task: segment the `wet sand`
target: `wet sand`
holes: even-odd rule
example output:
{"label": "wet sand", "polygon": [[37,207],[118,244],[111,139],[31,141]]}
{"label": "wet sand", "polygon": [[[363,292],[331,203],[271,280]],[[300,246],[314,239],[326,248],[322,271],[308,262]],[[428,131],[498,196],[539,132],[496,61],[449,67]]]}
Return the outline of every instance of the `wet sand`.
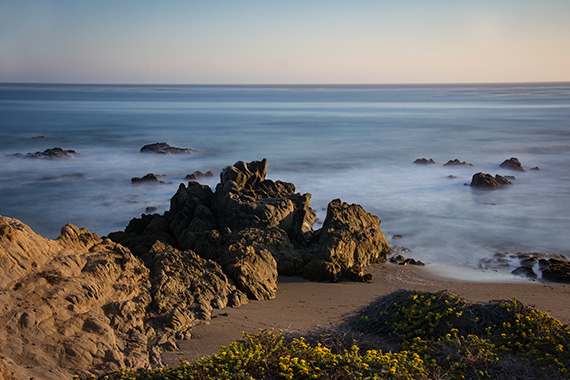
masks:
{"label": "wet sand", "polygon": [[534,306],[566,324],[570,324],[570,284],[546,283],[541,281],[517,280],[493,283],[460,281],[439,276],[433,273],[426,267],[399,266],[387,263],[371,266],[366,270],[374,276],[370,283],[343,282],[335,283],[311,282],[299,277],[279,277],[279,288],[275,299],[264,301],[253,301],[238,308],[228,308],[214,311],[212,320],[196,325],[192,331],[192,338],[178,342],[181,351],[167,352],[163,355],[164,364],[177,365],[180,358],[190,361],[217,353],[220,347],[241,338],[241,332],[256,333],[261,329],[281,329],[286,332],[303,333],[315,328],[333,326],[341,321],[343,317],[370,303],[377,298],[400,289],[431,291],[449,290],[468,301],[477,302],[516,298],[520,301]]}

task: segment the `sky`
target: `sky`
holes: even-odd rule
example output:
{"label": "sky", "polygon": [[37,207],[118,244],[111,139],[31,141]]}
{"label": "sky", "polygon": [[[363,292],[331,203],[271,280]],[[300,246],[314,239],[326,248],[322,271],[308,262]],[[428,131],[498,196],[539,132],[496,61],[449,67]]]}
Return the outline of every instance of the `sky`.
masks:
{"label": "sky", "polygon": [[447,0],[282,0],[161,0],[0,0],[0,82],[65,83],[221,84],[386,83],[462,83],[570,81],[570,0],[487,0],[469,1]]}

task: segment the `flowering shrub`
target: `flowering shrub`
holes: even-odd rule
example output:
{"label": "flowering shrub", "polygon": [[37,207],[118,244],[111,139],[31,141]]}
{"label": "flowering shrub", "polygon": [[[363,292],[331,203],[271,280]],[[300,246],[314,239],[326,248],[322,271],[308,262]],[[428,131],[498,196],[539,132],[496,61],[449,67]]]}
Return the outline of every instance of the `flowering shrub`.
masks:
{"label": "flowering shrub", "polygon": [[365,308],[339,328],[366,335],[381,336],[391,341],[391,350],[385,351],[378,349],[361,350],[356,344],[345,345],[343,349],[333,350],[312,338],[286,338],[282,332],[262,331],[254,336],[244,333],[242,339],[222,348],[218,354],[191,363],[183,361],[177,366],[152,371],[142,370],[123,370],[105,378],[112,380],[205,379],[431,379],[532,378],[566,379],[570,365],[570,331],[567,326],[541,312],[513,300],[486,304],[467,304],[457,296],[446,292],[435,293],[407,292],[401,291],[385,297]]}

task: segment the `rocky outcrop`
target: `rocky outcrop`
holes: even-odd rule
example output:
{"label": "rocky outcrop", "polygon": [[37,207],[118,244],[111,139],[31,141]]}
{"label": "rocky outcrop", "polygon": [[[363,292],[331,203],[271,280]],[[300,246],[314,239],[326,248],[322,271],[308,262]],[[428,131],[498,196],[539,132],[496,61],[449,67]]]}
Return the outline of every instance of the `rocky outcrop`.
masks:
{"label": "rocky outcrop", "polygon": [[514,157],[510,157],[512,158],[505,160],[502,164],[501,162],[500,167],[523,172],[525,171],[521,163],[518,158]]}
{"label": "rocky outcrop", "polygon": [[491,174],[489,174],[480,172],[473,175],[471,184],[470,185],[474,187],[485,188],[489,188],[494,189],[503,187],[505,185],[509,185],[513,183],[506,178],[497,174],[494,178]]}
{"label": "rocky outcrop", "polygon": [[64,150],[58,146],[53,148],[47,149],[42,152],[28,153],[27,154],[17,153],[10,156],[13,157],[19,157],[29,159],[59,159],[72,157],[78,154],[73,150]]}
{"label": "rocky outcrop", "polygon": [[145,367],[161,365],[160,353],[164,350],[176,349],[175,339],[188,338],[190,334],[189,330],[196,321],[209,319],[213,309],[238,306],[249,301],[246,294],[236,289],[217,263],[200,257],[191,251],[182,252],[160,242],[153,245],[142,260],[136,257],[125,247],[69,224],[63,227],[60,236],[54,240],[44,239],[18,220],[0,216],[0,371],[18,380],[31,378],[52,379],[70,378],[74,375],[85,377],[99,375],[125,367]]}
{"label": "rocky outcrop", "polygon": [[348,205],[338,200],[331,202],[325,224],[321,230],[313,231],[312,227],[315,220],[315,212],[309,206],[311,195],[295,193],[295,186],[290,183],[266,179],[268,162],[264,160],[247,163],[241,162],[225,168],[220,175],[220,181],[214,193],[209,187],[190,181],[187,186],[182,184],[171,200],[170,210],[163,215],[146,215],[132,220],[124,231],[111,234],[110,238],[127,246],[140,257],[144,256],[157,240],[182,251],[191,250],[203,258],[216,261],[238,289],[253,299],[268,299],[274,297],[277,287],[277,274],[300,275],[313,279],[337,281],[344,277],[354,278],[362,275],[362,268],[372,263],[384,261],[390,248],[379,227],[380,220],[357,205]]}
{"label": "rocky outcrop", "polygon": [[148,343],[154,333],[144,323],[147,307],[149,303],[147,268],[126,249],[108,239],[102,240],[96,235],[69,224],[64,227],[60,237],[55,240],[47,240],[36,234],[23,224],[15,219],[0,217],[0,259],[3,272],[0,276],[0,335],[2,342],[0,352],[16,379],[29,378],[56,379],[69,378],[74,374],[85,375],[108,372],[126,366],[145,366],[149,364],[149,350]]}
{"label": "rocky outcrop", "polygon": [[195,153],[196,151],[192,149],[186,148],[173,147],[168,144],[164,142],[158,142],[152,144],[144,145],[140,150],[141,153],[169,154],[188,153]]}

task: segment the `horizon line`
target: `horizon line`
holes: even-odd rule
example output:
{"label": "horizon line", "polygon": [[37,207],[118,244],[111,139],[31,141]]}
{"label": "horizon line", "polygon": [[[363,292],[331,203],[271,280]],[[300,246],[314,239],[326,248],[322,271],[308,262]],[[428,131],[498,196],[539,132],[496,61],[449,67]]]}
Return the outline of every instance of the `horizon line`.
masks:
{"label": "horizon line", "polygon": [[170,83],[148,82],[134,83],[136,82],[40,82],[24,82],[18,81],[0,82],[0,85],[34,85],[38,86],[43,85],[50,86],[48,85],[91,86],[242,86],[246,87],[261,86],[414,86],[425,85],[429,86],[446,85],[518,85],[547,84],[570,84],[570,80],[563,80],[559,81],[529,81],[479,82],[392,82],[374,83],[352,82],[342,82],[336,83],[332,82],[322,83],[252,83],[218,83],[214,82],[208,83]]}

